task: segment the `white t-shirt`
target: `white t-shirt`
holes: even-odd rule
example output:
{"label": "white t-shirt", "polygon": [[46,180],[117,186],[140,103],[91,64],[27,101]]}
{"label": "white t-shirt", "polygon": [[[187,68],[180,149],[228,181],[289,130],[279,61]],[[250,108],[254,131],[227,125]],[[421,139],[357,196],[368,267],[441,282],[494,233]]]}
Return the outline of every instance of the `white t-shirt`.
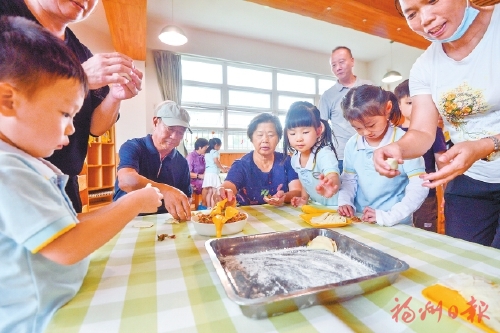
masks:
{"label": "white t-shirt", "polygon": [[[435,104],[444,121],[445,129],[449,131],[452,142],[456,143],[475,140],[500,133],[500,5],[496,5],[488,28],[481,41],[469,55],[460,61],[455,61],[447,56],[440,43],[433,43],[417,60],[410,71],[410,91],[412,96],[427,94],[431,94]],[[465,174],[474,179],[491,183],[500,183],[500,159],[490,162],[480,160],[475,162]]]}

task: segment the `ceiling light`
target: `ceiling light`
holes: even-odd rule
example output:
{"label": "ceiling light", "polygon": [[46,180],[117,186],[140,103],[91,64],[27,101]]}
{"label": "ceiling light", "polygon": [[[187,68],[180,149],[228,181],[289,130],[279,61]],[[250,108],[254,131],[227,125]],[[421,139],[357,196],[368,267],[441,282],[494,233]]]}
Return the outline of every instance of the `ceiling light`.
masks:
{"label": "ceiling light", "polygon": [[[188,40],[182,29],[174,25],[169,25],[164,27],[161,31],[159,35],[159,39],[164,43],[169,45],[176,46],[184,45]],[[174,22],[174,5],[172,0],[171,5],[172,3],[172,22]]]}
{"label": "ceiling light", "polygon": [[390,83],[395,82],[402,79],[402,75],[399,72],[390,70],[392,71],[387,72],[382,79],[382,82],[386,83]]}
{"label": "ceiling light", "polygon": [[165,27],[161,30],[159,37],[159,38],[163,43],[174,46],[179,46],[184,44],[187,42],[187,38],[182,30],[178,27],[174,25],[170,25]]}
{"label": "ceiling light", "polygon": [[[382,82],[386,83],[390,83],[395,82],[402,79],[402,75],[398,72],[393,70],[389,70],[384,76],[383,75]],[[391,47],[390,53],[391,61],[391,69],[392,67],[392,46],[393,42],[392,40],[390,41]]]}

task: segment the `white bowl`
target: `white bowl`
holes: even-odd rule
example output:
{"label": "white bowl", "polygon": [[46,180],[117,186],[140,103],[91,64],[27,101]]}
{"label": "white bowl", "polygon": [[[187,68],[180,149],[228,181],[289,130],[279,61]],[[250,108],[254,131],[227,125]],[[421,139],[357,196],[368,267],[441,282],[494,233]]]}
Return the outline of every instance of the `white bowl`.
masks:
{"label": "white bowl", "polygon": [[[204,236],[215,237],[216,235],[216,229],[214,223],[202,223],[198,222],[198,216],[194,215],[196,216],[192,216],[191,220],[197,233]],[[248,218],[248,214],[241,212],[246,215],[246,219],[234,222],[224,224],[222,230],[222,235],[228,235],[237,233],[242,231],[246,223]]]}

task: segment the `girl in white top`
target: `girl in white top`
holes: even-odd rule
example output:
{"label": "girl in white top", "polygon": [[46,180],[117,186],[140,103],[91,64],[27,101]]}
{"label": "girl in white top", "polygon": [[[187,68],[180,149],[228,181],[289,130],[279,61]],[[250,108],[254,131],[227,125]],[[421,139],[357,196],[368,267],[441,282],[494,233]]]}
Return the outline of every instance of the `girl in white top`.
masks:
{"label": "girl in white top", "polygon": [[337,193],[340,186],[338,161],[336,153],[332,140],[333,136],[329,125],[327,121],[321,119],[319,110],[313,105],[307,102],[296,102],[291,105],[286,117],[285,126],[284,151],[293,154],[291,158],[291,165],[297,173],[302,186],[302,190],[301,197],[295,197],[291,199],[291,204],[296,207],[306,204],[310,198],[317,203],[327,206],[337,206]]}
{"label": "girl in white top", "polygon": [[392,93],[372,85],[364,85],[351,89],[342,101],[344,116],[358,133],[347,142],[344,154],[344,168],[341,178],[342,183],[338,201],[340,215],[352,216],[357,212],[362,212],[362,220],[375,223],[384,226],[392,226],[399,223],[412,225],[412,213],[417,210],[426,198],[429,190],[422,186],[423,182],[418,176],[425,173],[425,165],[422,157],[406,161],[397,167],[399,171],[399,176],[392,178],[382,176],[376,172],[373,161],[373,153],[375,149],[396,141],[403,136],[405,132],[399,128],[392,125],[399,122],[401,115],[396,96]]}
{"label": "girl in white top", "polygon": [[479,7],[466,0],[427,1],[409,0],[399,0],[400,9],[411,29],[433,43],[417,60],[410,71],[410,91],[412,99],[412,120],[407,134],[399,141],[375,152],[374,159],[379,173],[392,178],[396,173],[388,169],[383,162],[388,156],[401,160],[419,156],[431,146],[434,140],[438,114],[443,117],[445,130],[449,132],[454,145],[438,159],[446,165],[436,172],[424,175],[423,179],[432,181],[424,185],[432,188],[447,183],[445,198],[446,234],[452,236],[490,246],[500,248],[500,160],[498,151],[500,147],[500,65],[500,6]]}
{"label": "girl in white top", "polygon": [[207,188],[206,195],[206,202],[208,208],[212,207],[216,204],[213,199],[213,195],[217,187],[221,186],[221,182],[219,174],[222,169],[226,173],[228,170],[228,168],[220,163],[220,150],[222,142],[219,138],[213,138],[209,140],[209,146],[206,151],[205,158],[206,167],[205,172],[204,178],[202,186],[203,189]]}

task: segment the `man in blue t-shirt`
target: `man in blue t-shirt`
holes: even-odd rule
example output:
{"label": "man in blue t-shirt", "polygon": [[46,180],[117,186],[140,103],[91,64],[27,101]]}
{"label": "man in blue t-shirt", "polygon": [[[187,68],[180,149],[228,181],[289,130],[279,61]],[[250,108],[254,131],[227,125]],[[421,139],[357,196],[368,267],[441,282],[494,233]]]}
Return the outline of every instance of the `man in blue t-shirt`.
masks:
{"label": "man in blue t-shirt", "polygon": [[113,200],[117,200],[128,192],[145,187],[149,184],[160,189],[164,197],[162,206],[158,209],[157,213],[171,213],[173,218],[183,221],[188,220],[191,216],[189,198],[191,197],[192,191],[190,184],[190,174],[188,162],[176,149],[183,137],[186,129],[190,129],[189,125],[190,117],[186,110],[180,107],[174,101],[164,101],[157,106],[153,120],[153,133],[141,138],[130,139],[122,145],[119,151],[120,160],[115,185],[115,194]]}

